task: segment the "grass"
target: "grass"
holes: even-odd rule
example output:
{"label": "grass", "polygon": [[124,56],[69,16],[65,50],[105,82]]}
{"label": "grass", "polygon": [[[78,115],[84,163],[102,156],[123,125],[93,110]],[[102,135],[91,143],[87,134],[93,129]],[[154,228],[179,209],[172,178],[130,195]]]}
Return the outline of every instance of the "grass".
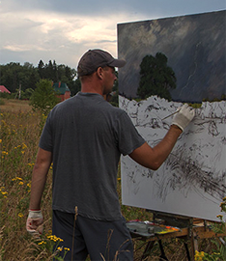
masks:
{"label": "grass", "polygon": [[32,110],[32,107],[30,106],[28,101],[24,100],[10,99],[6,99],[0,98],[0,108],[2,111],[15,112],[21,111],[23,112],[27,112]]}
{"label": "grass", "polygon": [[[42,239],[33,239],[27,232],[25,227],[28,211],[30,194],[31,176],[38,147],[39,137],[45,121],[46,117],[38,113],[34,113],[29,105],[28,101],[8,100],[4,100],[4,104],[0,105],[1,113],[0,152],[1,150],[0,187],[0,261],[17,261],[46,260],[52,260],[52,252],[54,243],[59,240],[51,234],[51,180],[52,170],[50,169],[45,189],[42,200],[42,208],[44,219],[44,233]],[[178,261],[186,260],[186,254],[183,241],[175,239],[163,241],[166,254],[169,260]],[[152,220],[152,214],[143,209],[125,206],[121,206],[123,214],[127,220],[132,220],[136,219],[145,220]],[[134,240],[134,252],[135,260],[140,260],[142,254],[145,248],[146,243],[140,240]],[[158,244],[156,243],[150,256],[144,260],[159,260],[160,253]],[[120,170],[118,173],[118,189],[119,197],[121,200],[121,187]],[[202,249],[209,246],[204,242],[200,242]],[[64,249],[61,251],[68,251],[68,249]]]}

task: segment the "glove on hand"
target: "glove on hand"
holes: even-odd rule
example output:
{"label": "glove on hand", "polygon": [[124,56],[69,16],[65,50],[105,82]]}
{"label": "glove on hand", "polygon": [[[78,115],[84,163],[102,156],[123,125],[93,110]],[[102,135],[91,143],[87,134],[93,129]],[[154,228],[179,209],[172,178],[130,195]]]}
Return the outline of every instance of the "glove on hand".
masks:
{"label": "glove on hand", "polygon": [[43,230],[43,227],[41,226],[43,222],[43,218],[42,211],[40,210],[29,210],[29,213],[26,224],[26,230],[32,235],[38,234],[42,234]]}
{"label": "glove on hand", "polygon": [[177,125],[183,132],[185,128],[190,122],[194,117],[195,115],[195,110],[191,107],[188,106],[188,104],[184,104],[179,110],[179,112],[175,114],[171,125]]}

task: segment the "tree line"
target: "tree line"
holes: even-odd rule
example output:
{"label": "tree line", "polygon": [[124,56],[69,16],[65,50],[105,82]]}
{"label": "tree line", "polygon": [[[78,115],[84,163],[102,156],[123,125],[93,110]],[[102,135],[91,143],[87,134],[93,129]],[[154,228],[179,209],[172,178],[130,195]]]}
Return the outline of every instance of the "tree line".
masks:
{"label": "tree line", "polygon": [[[76,76],[76,70],[69,67],[69,66],[61,64],[57,65],[55,61],[50,61],[45,64],[41,59],[36,68],[30,63],[26,62],[23,66],[18,63],[11,63],[4,65],[0,65],[0,84],[8,88],[10,92],[15,93],[20,89],[22,93],[22,99],[30,99],[32,94],[36,89],[40,80],[48,80],[54,83],[57,82],[63,82],[67,84],[71,92],[71,96],[74,96],[81,88],[80,80]],[[170,90],[175,89],[176,87],[176,79],[174,71],[167,65],[168,59],[163,53],[156,53],[155,57],[151,55],[146,55],[143,59],[140,65],[140,82],[137,91],[137,98],[144,99],[154,95],[164,98],[170,101],[171,99]],[[116,81],[113,90],[115,94],[111,99],[114,106],[118,106],[118,81]]]}
{"label": "tree line", "polygon": [[76,70],[68,66],[63,64],[57,65],[55,61],[48,60],[50,61],[46,64],[41,60],[40,60],[37,67],[34,67],[32,63],[27,62],[22,65],[19,63],[12,62],[5,65],[0,65],[0,84],[5,86],[11,93],[16,93],[20,89],[24,94],[26,99],[30,97],[26,97],[30,95],[36,88],[37,84],[40,80],[45,79],[49,80],[53,82],[63,82],[67,84],[71,92],[72,96],[79,91],[81,87],[79,79],[76,78]]}

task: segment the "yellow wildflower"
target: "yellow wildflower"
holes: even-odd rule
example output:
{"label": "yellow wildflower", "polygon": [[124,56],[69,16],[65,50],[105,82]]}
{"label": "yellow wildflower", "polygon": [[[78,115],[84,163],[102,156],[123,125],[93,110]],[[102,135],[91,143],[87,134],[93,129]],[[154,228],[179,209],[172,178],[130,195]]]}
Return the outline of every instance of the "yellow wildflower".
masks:
{"label": "yellow wildflower", "polygon": [[63,247],[58,247],[57,249],[58,251],[62,251]]}
{"label": "yellow wildflower", "polygon": [[200,252],[196,250],[195,253],[195,261],[202,261],[204,256],[205,256],[205,253],[202,251]]}
{"label": "yellow wildflower", "polygon": [[19,183],[19,185],[23,185],[24,184],[21,180]]}
{"label": "yellow wildflower", "polygon": [[65,252],[66,251],[70,251],[70,248],[64,247]]}
{"label": "yellow wildflower", "polygon": [[46,244],[46,242],[44,241],[42,241],[37,244],[39,245]]}
{"label": "yellow wildflower", "polygon": [[26,149],[27,147],[25,143],[22,144],[22,149]]}
{"label": "yellow wildflower", "polygon": [[19,213],[18,215],[21,219],[24,215],[22,213]]}
{"label": "yellow wildflower", "polygon": [[0,139],[0,143],[2,143],[2,139]]}

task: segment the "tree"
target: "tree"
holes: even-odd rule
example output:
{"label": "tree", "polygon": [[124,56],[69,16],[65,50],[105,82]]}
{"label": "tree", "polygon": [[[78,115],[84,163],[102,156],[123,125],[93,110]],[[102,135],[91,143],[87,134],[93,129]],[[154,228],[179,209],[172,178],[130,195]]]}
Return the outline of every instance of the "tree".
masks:
{"label": "tree", "polygon": [[30,103],[32,106],[34,110],[40,110],[42,114],[47,115],[50,111],[56,104],[60,102],[60,99],[56,96],[57,94],[52,87],[52,82],[48,80],[44,79],[41,79],[37,84],[37,86],[30,99]]}
{"label": "tree", "polygon": [[44,64],[42,60],[40,60],[38,66],[38,72],[41,79],[44,79]]}
{"label": "tree", "polygon": [[140,80],[139,87],[137,91],[137,95],[143,99],[144,99],[153,95],[156,95],[167,100],[171,100],[170,89],[176,89],[176,77],[174,72],[171,67],[167,66],[167,61],[168,61],[167,57],[163,54],[158,52],[155,57],[148,55],[144,57],[140,65]]}

